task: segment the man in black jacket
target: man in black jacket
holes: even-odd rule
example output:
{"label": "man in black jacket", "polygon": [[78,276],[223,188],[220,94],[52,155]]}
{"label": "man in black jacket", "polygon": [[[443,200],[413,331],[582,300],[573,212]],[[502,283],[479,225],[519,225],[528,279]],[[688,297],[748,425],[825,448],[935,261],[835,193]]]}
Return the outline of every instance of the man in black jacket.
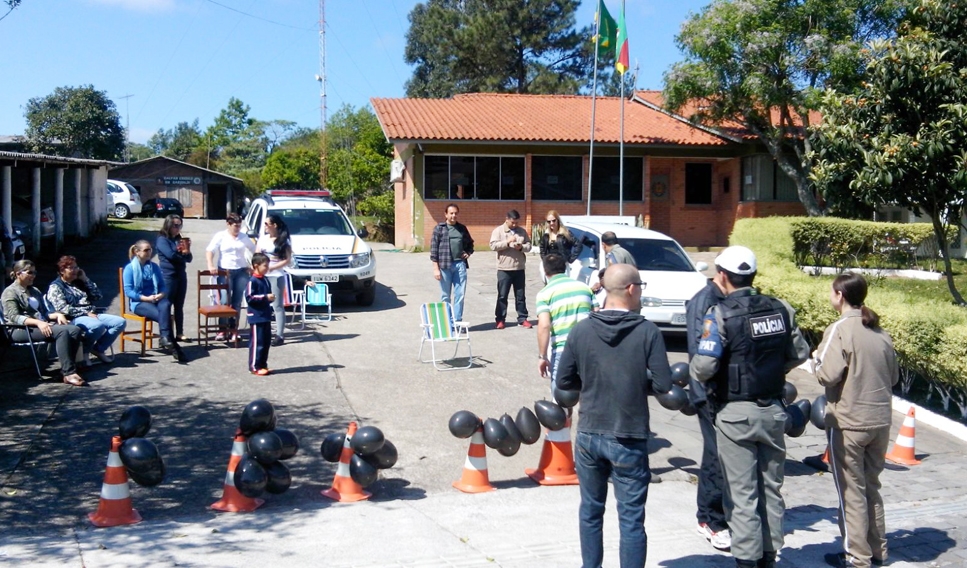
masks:
{"label": "man in black jacket", "polygon": [[603,539],[602,524],[610,476],[618,504],[620,535],[620,565],[624,568],[644,566],[647,549],[644,508],[651,475],[648,462],[649,417],[647,399],[649,388],[647,371],[651,370],[654,392],[663,393],[670,391],[671,376],[663,339],[658,327],[638,314],[643,283],[637,270],[631,265],[619,264],[607,268],[603,285],[608,292],[606,309],[592,314],[571,330],[561,358],[557,379],[558,389],[581,391],[580,416],[576,444],[576,470],[580,482],[581,502],[579,513],[581,550],[584,568],[599,568],[603,558]]}

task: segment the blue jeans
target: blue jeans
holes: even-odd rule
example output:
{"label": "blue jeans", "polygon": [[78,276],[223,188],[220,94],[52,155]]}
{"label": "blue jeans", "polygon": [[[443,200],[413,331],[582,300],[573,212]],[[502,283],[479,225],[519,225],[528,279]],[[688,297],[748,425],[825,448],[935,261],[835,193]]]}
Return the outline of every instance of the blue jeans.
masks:
{"label": "blue jeans", "polygon": [[453,316],[455,321],[462,321],[467,277],[467,265],[465,261],[455,261],[449,269],[441,269],[441,277],[440,284],[442,293],[441,302],[451,302],[451,285],[452,287],[453,297],[452,301],[453,307]]}
{"label": "blue jeans", "polygon": [[608,490],[608,478],[612,480],[619,518],[620,541],[619,556],[621,568],[642,568],[645,564],[647,548],[647,539],[644,527],[645,517],[645,506],[651,475],[648,462],[647,439],[619,438],[609,435],[594,434],[578,431],[576,441],[576,470],[580,484],[581,501],[579,515],[580,538],[583,568],[599,568],[603,561],[603,519]]}
{"label": "blue jeans", "polygon": [[71,323],[81,328],[84,333],[82,340],[85,354],[89,354],[91,351],[106,352],[126,327],[126,320],[118,316],[107,314],[98,314],[96,318],[85,316],[75,318]]}
{"label": "blue jeans", "polygon": [[165,338],[169,340],[173,339],[170,323],[171,305],[167,298],[163,298],[156,303],[142,302],[138,303],[134,310],[135,314],[157,322],[159,329],[159,334],[161,338]]}
{"label": "blue jeans", "polygon": [[[223,293],[221,299],[221,305],[229,305],[236,310],[240,309],[250,275],[248,268],[241,268],[237,269],[227,269],[228,274],[227,278],[219,276],[218,279],[221,283],[228,283],[229,289],[227,294]],[[219,324],[228,330],[237,330],[239,323],[233,318],[219,318]]]}

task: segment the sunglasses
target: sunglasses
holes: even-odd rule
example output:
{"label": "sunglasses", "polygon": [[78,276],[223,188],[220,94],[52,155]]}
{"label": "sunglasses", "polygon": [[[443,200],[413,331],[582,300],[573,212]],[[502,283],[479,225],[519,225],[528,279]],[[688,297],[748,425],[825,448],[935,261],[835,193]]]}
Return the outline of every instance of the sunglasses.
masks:
{"label": "sunglasses", "polygon": [[138,251],[139,252],[152,252],[153,249],[151,248],[145,248]]}
{"label": "sunglasses", "polygon": [[184,225],[181,223],[172,223],[171,227],[180,228]]}
{"label": "sunglasses", "polygon": [[230,223],[226,223],[230,226],[240,226],[240,223],[236,222],[228,222]]}
{"label": "sunglasses", "polygon": [[545,221],[549,224],[553,223],[557,223],[558,221],[555,219],[549,219]]}
{"label": "sunglasses", "polygon": [[31,276],[36,275],[36,271],[32,270],[30,271],[21,271],[20,274],[31,275]]}

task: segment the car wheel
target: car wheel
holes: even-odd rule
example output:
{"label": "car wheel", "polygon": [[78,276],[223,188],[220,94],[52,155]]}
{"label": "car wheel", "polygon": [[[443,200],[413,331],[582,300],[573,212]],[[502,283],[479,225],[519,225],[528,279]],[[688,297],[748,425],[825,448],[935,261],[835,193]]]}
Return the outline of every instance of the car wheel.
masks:
{"label": "car wheel", "polygon": [[375,286],[364,290],[356,295],[356,301],[358,305],[366,307],[366,306],[370,306],[374,303],[375,297]]}
{"label": "car wheel", "polygon": [[119,219],[125,219],[129,217],[130,211],[129,207],[123,204],[116,204],[114,208],[114,216]]}

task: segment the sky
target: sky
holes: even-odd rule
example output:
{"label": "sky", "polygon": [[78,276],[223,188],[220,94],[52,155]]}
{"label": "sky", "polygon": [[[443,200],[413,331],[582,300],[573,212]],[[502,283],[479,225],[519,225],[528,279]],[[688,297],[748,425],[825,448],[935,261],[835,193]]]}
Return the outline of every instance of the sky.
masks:
{"label": "sky", "polygon": [[[204,130],[234,96],[250,106],[250,116],[260,120],[288,120],[305,127],[318,128],[321,120],[319,14],[319,0],[25,0],[0,23],[0,135],[21,135],[25,129],[24,108],[31,98],[48,96],[58,87],[92,85],[113,100],[133,142],[145,143],[156,131],[197,119]],[[419,2],[412,0],[330,0],[325,3],[326,32],[325,43],[326,104],[329,116],[346,104],[356,109],[369,105],[369,98],[405,97],[405,83],[413,71],[403,58],[409,13]],[[688,14],[699,11],[709,0],[626,0],[626,10],[632,71],[639,64],[638,89],[661,89],[663,72],[682,58],[673,41]],[[578,28],[593,22],[596,2],[583,0],[576,17]],[[604,0],[616,20],[620,11],[620,0]],[[0,17],[8,7],[0,2]]]}

